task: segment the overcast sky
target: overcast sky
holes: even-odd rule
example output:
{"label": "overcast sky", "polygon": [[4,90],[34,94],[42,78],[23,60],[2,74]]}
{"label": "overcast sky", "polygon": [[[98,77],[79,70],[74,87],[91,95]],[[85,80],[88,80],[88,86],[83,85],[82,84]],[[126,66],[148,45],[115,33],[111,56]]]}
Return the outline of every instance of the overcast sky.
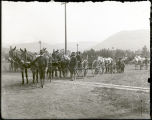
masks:
{"label": "overcast sky", "polygon": [[[101,42],[108,37],[113,34],[125,30],[149,29],[150,29],[150,24],[149,20],[150,16],[150,1],[136,2],[127,2],[123,3],[119,2],[113,2],[108,1],[104,2],[100,2],[92,3],[94,2],[67,3],[67,34],[68,42],[93,41]],[[40,40],[47,43],[51,44],[62,43],[64,42],[64,6],[59,2],[44,2],[46,3],[38,2],[12,2],[2,1],[2,44],[4,45],[18,43],[38,41]]]}

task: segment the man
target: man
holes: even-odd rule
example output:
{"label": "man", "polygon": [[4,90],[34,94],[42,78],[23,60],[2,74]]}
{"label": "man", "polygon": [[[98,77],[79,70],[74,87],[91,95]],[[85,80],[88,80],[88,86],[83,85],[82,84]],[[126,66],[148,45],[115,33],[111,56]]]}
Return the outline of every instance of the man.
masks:
{"label": "man", "polygon": [[76,60],[82,62],[82,59],[81,52],[78,52],[76,58],[78,59]]}
{"label": "man", "polygon": [[54,76],[54,71],[55,73],[55,77],[57,77],[57,74],[58,64],[57,51],[54,50],[52,54],[52,79]]}
{"label": "man", "polygon": [[47,74],[49,77],[51,83],[52,75],[52,63],[53,57],[52,59],[52,54],[50,52],[49,60],[48,61],[48,65]]}
{"label": "man", "polygon": [[37,59],[38,61],[38,68],[40,76],[41,84],[43,88],[45,76],[45,70],[47,66],[47,59],[44,57],[43,52],[44,51],[40,50],[40,55]]}
{"label": "man", "polygon": [[82,56],[80,54],[82,53],[78,52],[76,57],[78,65],[78,68],[81,68],[82,58]]}
{"label": "man", "polygon": [[75,78],[75,70],[77,62],[77,59],[75,55],[75,52],[72,52],[71,54],[71,58],[69,64],[69,68],[71,76],[71,80],[73,80],[73,74],[74,76],[74,80]]}

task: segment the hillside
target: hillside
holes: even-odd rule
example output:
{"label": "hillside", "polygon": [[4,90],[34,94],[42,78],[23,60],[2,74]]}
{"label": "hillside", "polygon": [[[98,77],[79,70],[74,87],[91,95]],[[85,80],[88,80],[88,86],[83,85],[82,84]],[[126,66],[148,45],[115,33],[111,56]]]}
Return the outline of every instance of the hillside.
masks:
{"label": "hillside", "polygon": [[112,49],[112,47],[116,49],[120,49],[127,50],[125,49],[136,50],[141,49],[145,44],[149,50],[150,48],[150,31],[148,30],[136,30],[134,31],[122,31],[111,36],[107,38],[107,39],[95,46],[92,47],[97,50],[101,49],[106,48]]}

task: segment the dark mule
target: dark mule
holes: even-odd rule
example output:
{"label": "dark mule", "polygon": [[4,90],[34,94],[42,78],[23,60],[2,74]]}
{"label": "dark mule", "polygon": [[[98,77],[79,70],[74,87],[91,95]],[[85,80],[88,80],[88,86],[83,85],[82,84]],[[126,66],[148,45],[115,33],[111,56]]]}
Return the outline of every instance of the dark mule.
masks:
{"label": "dark mule", "polygon": [[27,70],[28,65],[24,63],[24,58],[21,52],[22,51],[16,50],[16,46],[14,49],[10,49],[9,54],[10,57],[14,62],[15,63],[18,65],[21,71],[22,77],[22,84],[24,84],[24,71],[26,75],[27,84],[28,83],[28,79]]}
{"label": "dark mule", "polygon": [[[25,62],[25,57],[23,53],[22,55],[22,52],[18,50],[16,50],[16,47],[13,51],[13,55],[12,59],[14,60],[16,64],[18,64],[19,67],[21,71],[22,77],[22,84],[24,84],[24,72],[25,72],[27,83],[28,85],[28,79],[27,68],[29,68],[29,63]],[[26,50],[25,49],[25,51],[26,51]]]}
{"label": "dark mule", "polygon": [[37,83],[38,83],[38,63],[35,62],[35,61],[37,57],[36,55],[38,54],[34,53],[28,51],[28,52],[25,53],[27,57],[27,60],[30,62],[29,67],[32,72],[33,82],[34,84],[36,79]]}
{"label": "dark mule", "polygon": [[29,54],[27,52],[26,47],[23,51],[20,47],[20,54],[21,52],[20,56],[18,53],[17,57],[19,65],[21,70],[22,78],[22,84],[24,84],[24,72],[26,77],[27,83],[28,85],[28,70],[30,67],[30,63],[32,58],[29,58],[34,56],[29,56]]}
{"label": "dark mule", "polygon": [[20,64],[21,68],[21,70],[23,82],[24,84],[24,70],[25,72],[26,77],[27,81],[28,84],[28,71],[26,70],[30,69],[32,71],[33,79],[33,83],[35,83],[35,78],[38,84],[38,63],[34,62],[36,59],[36,54],[33,53],[28,51],[25,49],[24,50],[20,49],[21,54],[21,58],[20,58],[22,62],[22,64]]}

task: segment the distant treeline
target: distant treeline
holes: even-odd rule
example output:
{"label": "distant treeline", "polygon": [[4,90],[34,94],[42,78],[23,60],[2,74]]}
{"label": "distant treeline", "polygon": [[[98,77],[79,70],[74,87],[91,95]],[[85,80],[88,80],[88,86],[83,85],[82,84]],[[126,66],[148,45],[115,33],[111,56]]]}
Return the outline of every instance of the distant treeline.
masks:
{"label": "distant treeline", "polygon": [[106,57],[116,58],[120,58],[127,57],[128,61],[129,61],[133,60],[136,55],[140,55],[142,57],[150,57],[150,53],[146,46],[144,46],[141,50],[133,51],[129,50],[115,49],[116,50],[112,49],[105,49],[97,50],[91,49],[83,52],[82,55],[85,59],[86,58],[88,54],[88,58],[90,61],[97,58],[99,56],[105,57],[108,58]]}
{"label": "distant treeline", "polygon": [[[129,50],[115,49],[106,49],[96,50],[92,49],[84,51],[82,54],[83,58],[86,58],[88,55],[89,62],[91,62],[97,58],[98,56],[107,57],[105,58],[110,57],[115,59],[116,58],[120,58],[127,57],[128,61],[129,61],[133,60],[136,55],[140,55],[142,57],[148,57],[148,58],[150,57],[150,53],[146,46],[142,46],[144,47],[136,51]],[[3,58],[8,59],[9,55],[9,53],[7,52],[2,51],[1,55],[2,57]]]}

